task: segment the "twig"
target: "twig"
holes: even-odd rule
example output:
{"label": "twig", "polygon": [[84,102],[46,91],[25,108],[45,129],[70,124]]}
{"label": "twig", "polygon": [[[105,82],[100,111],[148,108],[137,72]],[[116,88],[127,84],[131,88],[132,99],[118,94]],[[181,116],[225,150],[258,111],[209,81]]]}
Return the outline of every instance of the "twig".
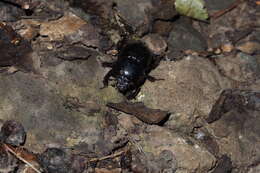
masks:
{"label": "twig", "polygon": [[114,158],[119,156],[126,152],[126,151],[123,150],[123,151],[118,152],[110,155],[99,158],[94,158],[88,161],[90,162],[94,162],[104,160],[111,158]]}
{"label": "twig", "polygon": [[38,173],[43,173],[41,171],[36,168],[35,167],[35,166],[30,163],[20,156],[7,145],[5,144],[2,145],[12,154],[20,160],[29,166],[35,171]]}
{"label": "twig", "polygon": [[243,0],[237,0],[233,3],[227,8],[216,12],[211,15],[211,18],[216,19],[220,17],[230,11],[237,7],[237,6],[243,2]]}

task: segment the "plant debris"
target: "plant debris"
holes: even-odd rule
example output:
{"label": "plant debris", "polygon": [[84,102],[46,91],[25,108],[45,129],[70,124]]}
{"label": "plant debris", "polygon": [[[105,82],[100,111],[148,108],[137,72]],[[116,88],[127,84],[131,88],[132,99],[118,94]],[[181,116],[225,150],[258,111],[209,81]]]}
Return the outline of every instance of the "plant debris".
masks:
{"label": "plant debris", "polygon": [[185,15],[196,19],[203,20],[204,20],[208,19],[208,15],[207,11],[204,6],[205,6],[205,4],[204,0],[176,0],[175,3],[175,7],[178,12],[183,15]]}
{"label": "plant debris", "polygon": [[[12,146],[5,144],[3,144],[3,145],[6,150],[7,151],[14,155],[17,158],[21,161],[26,164],[31,168],[38,173],[39,173],[43,172],[39,170],[40,169],[35,167],[39,167],[38,161],[36,155],[33,155],[35,154],[29,152],[23,148],[13,148]],[[34,166],[35,165],[37,166]]]}
{"label": "plant debris", "polygon": [[24,71],[28,72],[33,71],[34,73],[34,68],[33,68],[31,56],[32,50],[31,44],[26,40],[25,40],[13,30],[13,28],[5,23],[1,22],[0,23],[0,55],[1,53],[0,60],[0,67],[14,66]]}
{"label": "plant debris", "polygon": [[222,115],[231,110],[236,108],[242,111],[246,109],[255,110],[259,111],[260,109],[260,103],[259,105],[260,97],[260,92],[255,92],[247,90],[229,89],[223,91],[218,99],[214,105],[207,119],[206,119],[208,123],[211,123],[215,121],[220,119]]}
{"label": "plant debris", "polygon": [[214,169],[212,173],[227,173],[232,171],[232,162],[230,158],[226,155],[223,155],[220,159],[218,164],[215,169]]}
{"label": "plant debris", "polygon": [[3,173],[8,173],[13,171],[17,168],[18,164],[18,160],[12,153],[8,152],[8,151],[5,146],[5,145],[1,143],[0,146],[0,172]]}
{"label": "plant debris", "polygon": [[233,4],[229,5],[231,6],[226,9],[222,10],[221,10],[217,12],[216,12],[210,16],[214,19],[216,19],[220,17],[230,11],[234,9],[244,1],[240,0],[236,0]]}
{"label": "plant debris", "polygon": [[160,125],[164,123],[170,115],[170,113],[166,111],[158,110],[160,109],[155,109],[147,108],[144,104],[140,102],[136,103],[124,102],[120,102],[122,103],[108,103],[107,106],[114,109],[133,115],[142,121],[149,124],[155,124]]}

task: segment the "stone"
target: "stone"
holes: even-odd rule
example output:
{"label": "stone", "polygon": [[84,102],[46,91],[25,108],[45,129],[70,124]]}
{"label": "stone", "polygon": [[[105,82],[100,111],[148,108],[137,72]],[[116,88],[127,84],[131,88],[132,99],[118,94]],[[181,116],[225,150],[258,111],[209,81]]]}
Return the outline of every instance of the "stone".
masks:
{"label": "stone", "polygon": [[22,15],[25,15],[25,12],[20,8],[12,5],[5,2],[2,2],[1,0],[0,5],[0,21],[3,21],[12,22],[16,21],[20,19]]}
{"label": "stone", "polygon": [[227,155],[223,155],[219,160],[219,161],[218,165],[214,168],[213,173],[222,173],[231,172],[232,170],[232,164],[231,160]]}
{"label": "stone", "polygon": [[[112,87],[100,90],[103,85],[102,80],[106,72],[104,68],[99,64],[95,58],[90,58],[89,60],[80,62],[80,61],[75,62],[63,61],[51,66],[47,65],[45,61],[41,63],[45,64],[38,69],[41,75],[37,77],[30,74],[26,74],[18,72],[10,76],[0,76],[1,80],[0,89],[2,100],[0,104],[0,117],[5,120],[10,119],[15,119],[23,124],[27,132],[27,139],[26,146],[30,146],[29,148],[34,151],[41,151],[46,146],[73,146],[83,142],[84,143],[93,144],[97,142],[101,134],[101,128],[100,123],[104,108],[102,105],[109,101],[117,101],[121,97],[117,91]],[[84,105],[84,111],[79,111],[73,107],[69,107],[67,98],[78,98],[79,104]],[[41,60],[47,61],[48,57],[45,57]]]}
{"label": "stone", "polygon": [[[243,41],[249,37],[254,37],[253,41],[260,36],[253,36],[255,32],[255,28],[259,23],[257,9],[255,5],[250,6],[250,2],[245,2],[247,3],[242,3],[238,4],[235,8],[222,16],[216,18],[212,24],[208,25],[201,25],[201,30],[206,36],[207,34],[208,46],[211,48],[215,48],[220,47],[225,44],[232,44],[234,45],[240,41]],[[229,7],[233,2],[236,3],[234,0],[230,0],[221,2],[217,0],[208,0],[205,2],[209,5],[215,6],[209,11],[214,11],[213,8],[215,8],[215,12],[217,10],[222,10]]]}
{"label": "stone", "polygon": [[112,8],[113,4],[112,0],[71,0],[70,2],[70,6],[74,7],[72,8],[77,8],[81,9],[87,14],[91,15],[98,16],[104,19],[110,19],[108,18],[112,17]]}
{"label": "stone", "polygon": [[10,121],[6,121],[1,128],[0,137],[1,141],[2,141],[7,144],[9,144],[16,147],[20,146],[24,144],[26,139],[26,133],[24,127],[19,122],[12,120],[8,120]]}
{"label": "stone", "polygon": [[155,33],[160,35],[165,38],[169,38],[168,37],[174,26],[174,23],[173,22],[165,21],[157,20],[159,21],[155,21],[153,22],[152,33]]}
{"label": "stone", "polygon": [[167,48],[167,44],[166,42],[160,35],[156,34],[150,34],[143,37],[143,41],[146,43],[147,47],[151,50],[153,54],[158,55],[164,55]]}
{"label": "stone", "polygon": [[177,62],[162,61],[158,67],[150,73],[150,74],[156,78],[164,79],[165,80],[156,81],[152,83],[148,81],[143,85],[141,91],[137,97],[137,101],[143,101],[145,105],[154,109],[160,108],[161,110],[168,111],[172,113],[165,125],[170,128],[179,129],[190,131],[193,127],[194,123],[192,122],[199,116],[206,118],[222,89],[230,87],[230,82],[220,74],[216,67],[208,60],[202,58],[189,56],[189,57]]}
{"label": "stone", "polygon": [[169,35],[168,40],[168,45],[169,53],[167,54],[167,58],[171,60],[178,59],[182,57],[182,52],[186,50],[201,51],[205,51],[207,48],[207,42],[203,35],[195,29],[193,28],[191,24],[190,25],[184,17],[184,19],[180,18],[175,24]]}
{"label": "stone", "polygon": [[135,31],[139,34],[137,35],[142,35],[148,31],[151,24],[151,18],[148,14],[148,12],[153,6],[151,0],[134,0],[130,1],[114,0],[114,1],[116,4],[117,9],[120,15],[133,29]]}
{"label": "stone", "polygon": [[85,166],[83,157],[73,155],[73,154],[71,151],[63,149],[55,148],[48,148],[42,153],[38,156],[40,165],[45,171],[50,172],[62,173],[66,172],[71,173],[82,173],[84,170]]}
{"label": "stone", "polygon": [[174,1],[168,0],[152,0],[153,8],[151,11],[154,22],[156,20],[160,20],[165,21],[173,19],[174,17],[178,15],[178,13],[175,9]]}
{"label": "stone", "polygon": [[[171,131],[165,128],[157,126],[150,126],[146,128],[145,133],[139,135],[143,140],[138,143],[143,152],[146,154],[146,158],[157,158],[153,155],[166,155],[170,154],[168,152],[173,153],[169,155],[171,159],[176,160],[172,162],[169,166],[174,170],[176,169],[176,163],[178,168],[183,168],[181,169],[177,169],[176,173],[193,172],[206,172],[212,169],[216,163],[216,158],[211,154],[204,148],[201,148],[198,144],[188,141],[188,139],[183,138],[178,134]],[[154,154],[149,157],[148,153]],[[166,149],[167,153],[164,153]],[[167,161],[167,157],[164,157]],[[158,165],[159,163],[155,161]],[[160,167],[156,165],[155,167]],[[174,157],[170,156],[173,155]]]}
{"label": "stone", "polygon": [[229,155],[232,161],[233,167],[238,167],[242,170],[246,170],[251,165],[255,163],[259,160],[259,153],[260,151],[258,146],[260,141],[259,130],[259,111],[255,110],[247,110],[241,111],[237,108],[235,108],[222,115],[221,119],[210,124],[210,127],[214,136],[216,136],[216,140],[218,144],[220,149],[220,153]]}
{"label": "stone", "polygon": [[216,59],[216,63],[219,68],[225,75],[226,76],[231,79],[239,82],[243,82],[250,83],[260,77],[260,67],[256,57],[243,53],[239,53],[235,55],[233,55],[222,57],[220,55],[220,57]]}

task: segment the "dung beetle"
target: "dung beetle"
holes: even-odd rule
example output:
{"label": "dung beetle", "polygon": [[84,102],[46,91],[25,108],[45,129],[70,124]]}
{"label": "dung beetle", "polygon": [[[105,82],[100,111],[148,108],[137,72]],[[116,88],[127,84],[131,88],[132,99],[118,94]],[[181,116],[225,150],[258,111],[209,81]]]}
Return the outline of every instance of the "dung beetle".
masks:
{"label": "dung beetle", "polygon": [[159,63],[154,57],[148,48],[140,41],[134,41],[127,43],[119,48],[119,52],[117,61],[110,63],[103,63],[103,66],[112,68],[105,76],[103,81],[104,87],[107,87],[110,77],[114,77],[116,82],[115,86],[119,92],[126,96],[127,99],[133,99],[139,92],[142,85],[145,81],[147,79],[153,82],[157,79],[153,78],[155,77],[149,76],[149,72]]}

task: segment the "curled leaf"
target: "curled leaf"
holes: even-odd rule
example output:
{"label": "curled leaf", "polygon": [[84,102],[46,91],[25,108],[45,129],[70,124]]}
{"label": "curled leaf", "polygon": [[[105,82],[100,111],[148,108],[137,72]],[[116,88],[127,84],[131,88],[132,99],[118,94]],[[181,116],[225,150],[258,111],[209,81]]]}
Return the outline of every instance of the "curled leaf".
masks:
{"label": "curled leaf", "polygon": [[204,0],[176,0],[175,3],[175,7],[178,12],[183,15],[187,16],[200,20],[206,20],[208,17],[208,15],[207,11],[204,6],[205,4]]}
{"label": "curled leaf", "polygon": [[126,102],[122,102],[118,103],[108,103],[107,106],[114,109],[133,115],[142,121],[149,124],[155,124],[162,125],[168,118],[170,114],[168,111],[164,111],[157,109],[153,109],[146,107],[143,103],[139,102],[134,103]]}

